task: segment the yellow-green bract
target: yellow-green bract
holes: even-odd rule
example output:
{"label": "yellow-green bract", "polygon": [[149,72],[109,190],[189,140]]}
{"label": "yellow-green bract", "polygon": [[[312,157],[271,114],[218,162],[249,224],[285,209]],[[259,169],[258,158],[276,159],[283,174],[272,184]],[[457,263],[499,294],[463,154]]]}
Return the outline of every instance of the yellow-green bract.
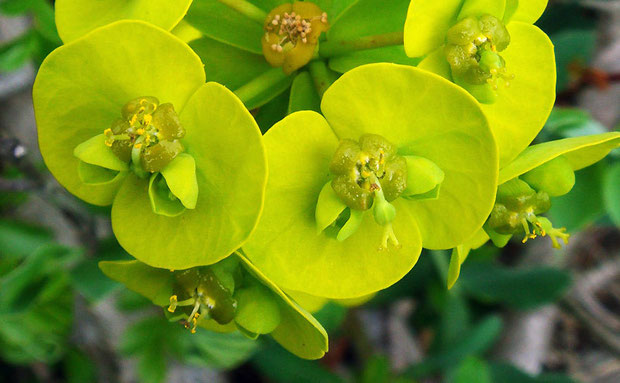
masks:
{"label": "yellow-green bract", "polygon": [[[89,203],[104,206],[112,204],[112,222],[114,231],[120,243],[130,254],[151,266],[178,269],[214,263],[227,256],[243,244],[254,228],[262,209],[266,177],[266,164],[260,131],[251,115],[230,91],[216,83],[204,83],[205,76],[201,61],[183,42],[164,30],[141,21],[120,21],[98,29],[77,40],[57,49],[42,64],[34,86],[33,96],[41,151],[46,164],[57,180],[73,194]],[[78,174],[78,160],[72,153],[78,145],[101,133],[113,123],[123,105],[130,100],[146,96],[152,96],[173,104],[187,133],[182,140],[186,153],[194,157],[199,191],[196,207],[174,218],[153,214],[147,191],[148,179],[139,178],[130,171],[121,171],[113,181],[96,185],[83,184]]]}
{"label": "yellow-green bract", "polygon": [[415,0],[410,3],[404,34],[405,50],[410,57],[425,57],[418,67],[441,75],[446,78],[452,80],[451,70],[445,55],[444,46],[448,29],[465,17],[489,14],[503,21],[507,28],[511,38],[510,45],[499,54],[505,59],[507,72],[514,75],[509,87],[500,86],[497,91],[499,96],[494,103],[481,105],[483,110],[487,116],[497,142],[500,159],[500,166],[505,166],[527,147],[542,128],[554,104],[556,75],[553,45],[545,33],[531,24],[539,18],[548,0],[447,0],[443,1],[425,0]]}
{"label": "yellow-green bract", "polygon": [[56,0],[55,9],[56,23],[59,34],[64,43],[72,41],[99,27],[121,20],[142,20],[171,31],[184,17],[193,0],[67,0]]}
{"label": "yellow-green bract", "polygon": [[[313,316],[303,309],[263,274],[248,260],[242,255],[238,253],[232,257],[239,257],[243,266],[251,276],[275,294],[280,311],[280,321],[276,328],[269,333],[275,340],[292,353],[302,358],[309,359],[320,359],[328,349],[327,334],[321,325]],[[130,289],[148,298],[155,304],[163,307],[168,306],[173,289],[173,273],[167,270],[150,267],[138,261],[118,261],[114,262],[102,262],[98,265],[107,276],[124,284]],[[219,325],[212,320],[201,319],[198,325],[212,331],[225,332],[237,331],[234,324],[225,326]],[[261,318],[254,316],[253,320],[260,326]]]}
{"label": "yellow-green bract", "polygon": [[[498,184],[503,184],[532,170],[540,167],[561,156],[566,159],[574,171],[578,171],[595,163],[602,159],[612,150],[620,146],[620,131],[602,134],[563,139],[531,146],[526,149],[514,160],[500,170]],[[489,240],[488,235],[482,229],[477,234],[453,250],[448,277],[448,288],[452,287],[458,278],[462,264],[466,259],[470,250],[478,248]]]}
{"label": "yellow-green bract", "polygon": [[[292,114],[271,128],[265,136],[270,171],[264,213],[256,231],[243,249],[257,267],[283,288],[329,298],[349,298],[362,296],[386,288],[400,279],[416,264],[422,246],[433,249],[445,249],[461,243],[481,228],[493,205],[496,190],[497,150],[486,120],[476,101],[465,91],[438,76],[412,67],[389,64],[373,64],[354,69],[337,80],[325,93],[321,107],[325,117],[308,111]],[[399,198],[393,202],[397,212],[393,226],[402,247],[379,251],[383,229],[367,213],[358,231],[342,242],[317,234],[314,211],[320,192],[329,179],[329,165],[341,138],[357,140],[364,134],[379,134],[397,146],[401,155],[416,155],[431,160],[446,173],[438,200],[410,200]]]}

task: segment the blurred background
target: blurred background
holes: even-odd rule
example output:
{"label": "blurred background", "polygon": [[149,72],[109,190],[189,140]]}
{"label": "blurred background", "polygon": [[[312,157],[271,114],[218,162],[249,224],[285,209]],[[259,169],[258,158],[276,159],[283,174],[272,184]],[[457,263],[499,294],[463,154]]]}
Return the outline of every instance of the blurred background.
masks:
{"label": "blurred background", "polygon": [[[412,382],[501,383],[570,382],[620,383],[620,152],[612,153],[606,160],[577,173],[577,185],[569,195],[555,200],[551,213],[555,226],[564,226],[573,234],[569,246],[554,251],[548,238],[528,242],[527,247],[515,242],[500,250],[487,246],[471,254],[454,289],[447,291],[445,285],[449,253],[425,252],[414,269],[404,279],[360,307],[349,307],[332,301],[315,314],[330,334],[330,352],[320,361],[309,362],[295,358],[265,336],[255,342],[238,335],[222,335],[199,330],[194,336],[177,324],[165,321],[161,312],[144,299],[103,276],[96,266],[99,260],[128,258],[112,237],[107,209],[89,207],[66,193],[47,172],[39,154],[31,96],[32,83],[39,64],[48,53],[61,43],[54,27],[53,0],[0,0],[0,382],[362,382],[367,383]],[[552,1],[538,25],[550,36],[556,47],[558,79],[557,105],[537,142],[618,129],[620,110],[620,0]]]}

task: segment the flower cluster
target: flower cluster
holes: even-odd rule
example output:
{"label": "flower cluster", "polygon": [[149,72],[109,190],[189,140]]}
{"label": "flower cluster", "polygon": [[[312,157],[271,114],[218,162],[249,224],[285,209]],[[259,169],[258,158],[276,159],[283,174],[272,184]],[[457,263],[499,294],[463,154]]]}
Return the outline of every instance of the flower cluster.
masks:
{"label": "flower cluster", "polygon": [[549,236],[556,247],[570,237],[544,217],[556,197],[569,193],[575,182],[574,172],[595,163],[620,144],[620,132],[573,138],[529,146],[546,121],[555,100],[555,68],[553,48],[547,36],[533,25],[544,9],[547,1],[419,0],[326,0],[304,1],[276,0],[154,0],[137,6],[135,1],[56,0],[56,20],[64,45],[49,55],[39,70],[33,93],[41,152],[50,171],[69,192],[89,203],[111,207],[112,228],[119,242],[137,261],[101,262],[101,271],[160,306],[170,321],[180,322],[193,332],[200,328],[223,332],[238,331],[252,339],[268,334],[288,350],[303,358],[321,358],[327,350],[327,335],[319,323],[290,297],[296,297],[310,309],[329,299],[362,301],[397,282],[414,267],[423,249],[453,250],[448,285],[453,286],[468,252],[489,240],[502,247],[514,236],[524,242],[539,236]]}

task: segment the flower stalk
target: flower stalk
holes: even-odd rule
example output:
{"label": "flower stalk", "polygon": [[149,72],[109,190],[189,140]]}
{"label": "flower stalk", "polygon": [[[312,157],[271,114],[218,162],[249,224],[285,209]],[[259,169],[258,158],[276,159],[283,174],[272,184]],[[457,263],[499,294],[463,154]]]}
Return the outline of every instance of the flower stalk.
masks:
{"label": "flower stalk", "polygon": [[356,51],[390,46],[401,45],[404,43],[404,36],[402,31],[378,35],[368,36],[353,40],[337,41],[326,41],[321,43],[319,51],[320,56],[324,58],[328,58],[342,55]]}
{"label": "flower stalk", "polygon": [[248,18],[262,25],[267,17],[267,13],[253,4],[247,1],[243,0],[217,0],[221,3],[242,14]]}

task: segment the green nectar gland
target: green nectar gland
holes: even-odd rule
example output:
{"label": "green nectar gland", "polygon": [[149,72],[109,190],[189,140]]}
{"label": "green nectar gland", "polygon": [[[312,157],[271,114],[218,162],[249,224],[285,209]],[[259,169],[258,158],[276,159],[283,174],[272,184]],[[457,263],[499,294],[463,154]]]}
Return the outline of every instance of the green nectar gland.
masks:
{"label": "green nectar gland", "polygon": [[121,117],[114,122],[111,127],[104,131],[106,139],[105,144],[109,146],[117,157],[126,162],[132,162],[132,168],[136,174],[144,178],[163,169],[185,149],[179,140],[185,136],[185,131],[172,104],[168,103],[160,104],[156,97],[141,97],[130,101],[122,108]]}
{"label": "green nectar gland", "polygon": [[466,17],[448,30],[445,51],[446,58],[450,65],[455,82],[472,92],[481,103],[493,103],[497,96],[496,92],[501,85],[509,87],[514,75],[507,73],[505,60],[499,53],[507,48],[510,43],[510,35],[503,22],[491,15],[483,15],[479,17]]}
{"label": "green nectar gland", "polygon": [[565,228],[557,229],[553,227],[550,221],[546,218],[537,216],[548,211],[551,206],[549,194],[542,190],[536,191],[527,183],[520,179],[516,178],[499,186],[496,202],[491,214],[486,223],[485,228],[491,237],[494,232],[503,235],[515,235],[523,233],[523,243],[538,236],[549,236],[555,248],[560,248],[559,238],[567,245],[569,237]]}
{"label": "green nectar gland", "polygon": [[[180,317],[184,319],[185,327],[195,334],[198,320],[202,318],[212,319],[222,325],[230,323],[235,317],[237,307],[237,303],[233,296],[232,292],[210,267],[200,267],[174,272],[175,282],[174,294],[170,298],[170,304],[167,311],[172,314],[180,311]],[[176,315],[171,318],[176,319]]]}
{"label": "green nectar gland", "polygon": [[304,1],[284,4],[277,7],[270,12],[265,20],[264,27],[265,34],[262,40],[263,53],[266,60],[274,67],[282,67],[285,73],[289,74],[302,67],[308,63],[314,55],[321,33],[329,28],[328,17],[316,4]]}
{"label": "green nectar gland", "polygon": [[[342,140],[330,164],[330,171],[332,175],[331,189],[325,192],[333,192],[340,204],[340,215],[333,221],[332,226],[336,226],[337,240],[343,240],[353,234],[361,222],[363,213],[372,208],[375,221],[385,229],[381,248],[387,248],[389,243],[400,246],[392,228],[392,223],[396,215],[396,209],[390,202],[400,197],[407,187],[407,163],[404,157],[397,155],[397,147],[379,135],[366,134],[362,136],[358,142],[347,139]],[[322,207],[320,202],[317,206],[317,220]],[[326,231],[327,235],[335,227],[331,227]]]}

